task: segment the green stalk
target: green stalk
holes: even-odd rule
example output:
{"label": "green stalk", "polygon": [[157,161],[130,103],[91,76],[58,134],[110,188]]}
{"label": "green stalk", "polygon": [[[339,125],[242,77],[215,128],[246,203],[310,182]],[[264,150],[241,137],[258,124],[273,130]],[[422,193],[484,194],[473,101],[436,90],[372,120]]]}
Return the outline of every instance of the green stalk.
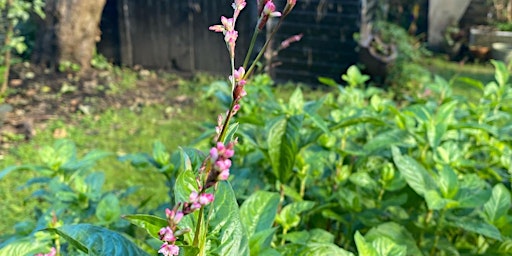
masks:
{"label": "green stalk", "polygon": [[246,72],[244,76],[244,79],[250,76],[251,74],[254,70],[258,62],[264,54],[269,45],[272,40],[272,39],[282,23],[282,17],[281,17],[278,22],[278,23],[274,28],[271,33],[269,37],[266,41],[263,47],[252,63],[248,70]]}
{"label": "green stalk", "polygon": [[441,234],[442,225],[445,223],[443,223],[445,216],[446,210],[444,209],[442,209],[440,213],[439,220],[439,221],[437,224],[434,241],[430,252],[430,255],[433,256],[435,255],[437,250],[436,249],[437,245],[438,245]]}
{"label": "green stalk", "polygon": [[256,25],[254,32],[253,33],[253,34],[248,51],[245,57],[243,65],[244,70],[246,69],[250,59],[250,56],[252,52],[258,35],[260,31],[259,30]]}
{"label": "green stalk", "polygon": [[193,246],[198,247],[200,231],[201,231],[201,227],[203,215],[203,211],[204,207],[201,207],[198,215],[198,219],[195,231],[193,243]]}

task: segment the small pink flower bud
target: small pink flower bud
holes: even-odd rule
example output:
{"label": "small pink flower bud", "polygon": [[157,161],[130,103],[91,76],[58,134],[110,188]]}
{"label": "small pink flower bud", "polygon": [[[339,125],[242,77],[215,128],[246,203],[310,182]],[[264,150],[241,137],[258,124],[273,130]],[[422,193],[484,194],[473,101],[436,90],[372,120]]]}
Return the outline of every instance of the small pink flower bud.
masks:
{"label": "small pink flower bud", "polygon": [[160,240],[167,242],[172,242],[176,241],[176,237],[175,237],[173,232],[171,228],[167,226],[168,227],[161,228],[159,232]]}
{"label": "small pink flower bud", "polygon": [[219,153],[216,147],[212,147],[214,148],[211,148],[210,153],[211,160],[214,162],[218,159],[219,155]]}
{"label": "small pink flower bud", "polygon": [[206,193],[201,195],[200,195],[198,200],[201,205],[206,205],[212,202],[213,202],[214,198],[213,194]]}
{"label": "small pink flower bud", "polygon": [[164,256],[179,255],[179,247],[173,244],[168,244],[166,241],[160,248],[158,252],[159,253],[163,254]]}
{"label": "small pink flower bud", "polygon": [[224,170],[221,172],[220,173],[217,178],[219,180],[227,180],[229,177],[230,173],[229,172],[229,168],[228,170]]}
{"label": "small pink flower bud", "polygon": [[287,0],[287,3],[283,11],[283,16],[285,16],[289,14],[296,4],[296,0]]}

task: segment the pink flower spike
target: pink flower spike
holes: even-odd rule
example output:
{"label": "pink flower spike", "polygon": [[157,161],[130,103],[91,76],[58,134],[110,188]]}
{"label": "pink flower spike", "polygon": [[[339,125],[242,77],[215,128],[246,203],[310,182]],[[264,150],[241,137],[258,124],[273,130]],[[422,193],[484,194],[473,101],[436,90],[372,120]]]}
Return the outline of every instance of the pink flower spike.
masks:
{"label": "pink flower spike", "polygon": [[[233,107],[232,115],[234,115],[239,111],[240,107],[240,105],[239,104],[235,104]],[[224,154],[227,155],[227,154],[228,153]]]}
{"label": "pink flower spike", "polygon": [[234,19],[232,18],[227,18],[223,16],[221,16],[221,22],[223,25],[226,31],[233,31],[234,29]]}
{"label": "pink flower spike", "polygon": [[245,69],[243,67],[239,67],[239,69],[238,70],[234,70],[234,75],[235,81],[239,81],[244,77],[245,73]]}
{"label": "pink flower spike", "polygon": [[276,7],[274,3],[271,1],[267,1],[265,5],[262,12],[262,15],[273,17],[277,17],[281,16],[281,13],[275,11]]}
{"label": "pink flower spike", "polygon": [[200,195],[199,200],[198,200],[201,205],[206,205],[212,202],[213,202],[214,198],[213,194],[207,193]]}
{"label": "pink flower spike", "polygon": [[158,252],[159,253],[163,254],[164,256],[179,255],[179,247],[173,244],[168,244],[166,241],[160,248]]}
{"label": "pink flower spike", "polygon": [[196,191],[192,191],[189,197],[190,202],[196,202],[198,197],[198,193]]}
{"label": "pink flower spike", "polygon": [[232,5],[233,9],[236,10],[240,11],[244,8],[245,8],[246,5],[246,1],[244,0],[235,0],[233,4]]}
{"label": "pink flower spike", "polygon": [[218,149],[216,147],[212,147],[214,148],[211,148],[210,153],[211,160],[214,162],[218,159],[219,155]]}
{"label": "pink flower spike", "polygon": [[167,242],[172,242],[176,241],[176,237],[174,235],[173,230],[169,227],[168,226],[163,228],[159,231],[160,240]]}
{"label": "pink flower spike", "polygon": [[209,27],[209,30],[216,32],[224,32],[225,30],[224,26],[220,25],[213,25]]}
{"label": "pink flower spike", "polygon": [[219,179],[217,180],[227,180],[229,178],[230,172],[229,174],[229,169],[227,170],[225,170],[220,173],[217,178]]}
{"label": "pink flower spike", "polygon": [[178,224],[184,216],[184,213],[182,211],[178,211],[174,217],[173,220],[175,224]]}

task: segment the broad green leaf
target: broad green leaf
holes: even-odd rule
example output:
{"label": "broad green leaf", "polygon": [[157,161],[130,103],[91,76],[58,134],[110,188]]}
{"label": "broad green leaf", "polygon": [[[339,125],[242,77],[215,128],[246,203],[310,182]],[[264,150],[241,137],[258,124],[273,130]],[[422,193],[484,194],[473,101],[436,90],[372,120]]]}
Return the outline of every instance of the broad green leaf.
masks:
{"label": "broad green leaf", "polygon": [[443,104],[438,108],[435,117],[435,121],[437,124],[447,122],[451,117],[452,116],[456,106],[457,106],[458,102],[456,101],[451,101]]}
{"label": "broad green leaf", "polygon": [[163,142],[157,141],[153,143],[153,158],[160,166],[164,166],[168,164],[169,164],[170,160],[170,154],[171,153],[167,152],[165,145],[162,143]]}
{"label": "broad green leaf", "polygon": [[431,210],[440,210],[446,207],[446,202],[439,194],[436,190],[429,190],[425,192],[424,197],[428,207]]}
{"label": "broad green leaf", "polygon": [[393,161],[394,159],[395,164],[404,178],[408,184],[415,192],[424,197],[427,190],[435,189],[435,182],[425,168],[412,158],[408,156],[402,156],[398,148],[392,146]]}
{"label": "broad green leaf", "polygon": [[214,201],[212,215],[208,216],[208,231],[207,236],[208,244],[210,244],[209,253],[212,254],[230,256],[230,255],[239,256],[249,255],[249,249],[248,238],[243,226],[240,216],[239,208],[237,202],[234,192],[230,184],[227,181],[218,183]]}
{"label": "broad green leaf", "polygon": [[294,202],[285,206],[277,216],[276,222],[282,225],[284,229],[289,229],[296,226],[300,223],[300,214],[313,208],[316,203],[309,201],[303,201],[299,202]]}
{"label": "broad green leaf", "polygon": [[311,242],[313,243],[308,243],[305,247],[298,255],[301,256],[308,256],[312,255],[319,256],[354,256],[354,254],[341,248],[336,245],[332,243],[327,243]]}
{"label": "broad green leaf", "polygon": [[99,150],[93,150],[89,152],[84,156],[84,157],[76,161],[74,157],[61,166],[61,168],[67,171],[73,172],[79,170],[88,170],[92,168],[99,160],[108,156],[112,155],[112,153],[107,152]]}
{"label": "broad green leaf", "polygon": [[371,123],[377,125],[382,126],[386,125],[386,123],[380,119],[375,117],[367,116],[355,116],[357,117],[346,118],[344,119],[340,122],[330,127],[330,130],[333,131],[350,126],[367,123]]}
{"label": "broad green leaf", "polygon": [[116,232],[100,227],[89,224],[78,224],[74,225],[67,225],[57,228],[52,228],[44,229],[57,234],[63,238],[74,247],[90,255],[104,256],[117,255],[129,256],[130,255],[137,256],[148,255],[148,254],[122,235]]}
{"label": "broad green leaf", "polygon": [[444,123],[436,123],[432,120],[429,120],[431,121],[427,123],[427,130],[426,132],[429,144],[433,149],[435,149],[439,146],[444,135],[447,129],[447,125]]}
{"label": "broad green leaf", "polygon": [[279,194],[260,190],[251,195],[242,205],[240,208],[240,214],[241,220],[249,237],[258,232],[271,228],[274,221],[276,215],[279,202]]}
{"label": "broad green leaf", "polygon": [[477,89],[482,92],[484,91],[484,84],[482,81],[478,80],[468,77],[457,77],[456,80],[464,83]]}
{"label": "broad green leaf", "polygon": [[350,181],[357,186],[364,189],[371,190],[376,190],[378,187],[378,185],[374,178],[371,177],[369,173],[361,171],[359,172],[353,173],[349,178]]}
{"label": "broad green leaf", "polygon": [[14,171],[23,171],[28,170],[41,171],[46,169],[48,169],[43,166],[27,165],[22,165],[18,166],[10,166],[4,169],[0,172],[0,180],[4,177],[10,173]]}
{"label": "broad green leaf", "polygon": [[384,237],[379,237],[376,239],[372,241],[372,246],[374,247],[377,252],[379,256],[405,256],[407,253],[407,248],[406,246],[397,244],[397,242],[387,237],[383,236]]}
{"label": "broad green leaf", "polygon": [[[197,183],[196,178],[194,174],[191,170],[183,170],[178,176],[175,185],[174,189],[175,203],[188,202],[190,195],[193,191],[198,191]],[[190,244],[192,244],[196,226],[198,215],[197,211],[192,214],[187,215],[182,219],[178,225],[180,229],[190,228],[188,229],[192,230],[184,235],[186,241]]]}
{"label": "broad green leaf", "polygon": [[235,140],[236,137],[235,136],[237,132],[239,127],[239,123],[237,122],[234,123],[229,125],[228,130],[225,137],[224,142],[226,144]]}
{"label": "broad green leaf", "polygon": [[165,227],[168,225],[168,221],[165,219],[155,216],[143,214],[137,214],[133,215],[126,215],[122,217],[127,220],[131,223],[137,226],[146,230],[150,236],[151,236],[156,239],[160,239],[158,234],[161,228]]}
{"label": "broad green leaf", "polygon": [[483,235],[487,237],[501,241],[502,237],[499,230],[494,226],[486,223],[485,221],[477,219],[473,217],[458,217],[452,216],[448,218],[447,225],[456,227],[464,229],[464,230],[472,232]]}
{"label": "broad green leaf", "polygon": [[0,256],[17,256],[34,255],[40,253],[46,253],[50,251],[49,242],[43,242],[33,238],[34,237],[28,237],[20,239],[7,244],[0,249]]}
{"label": "broad green leaf", "polygon": [[277,118],[269,128],[269,132],[267,140],[270,160],[274,174],[280,182],[286,184],[293,173],[293,167],[295,163],[296,154],[298,153],[299,149],[300,135],[299,131],[302,125],[303,115],[297,115],[287,118],[283,116]]}
{"label": "broad green leaf", "polygon": [[489,222],[495,224],[500,218],[505,217],[511,206],[511,198],[509,190],[501,183],[497,183],[494,187],[492,191],[492,195],[490,199],[484,204],[484,214],[486,218]]}
{"label": "broad green leaf", "polygon": [[291,112],[291,114],[298,114],[302,112],[304,105],[304,99],[302,91],[298,85],[297,87],[294,91],[290,97],[289,102],[289,108]]}
{"label": "broad green leaf", "polygon": [[459,187],[457,175],[453,169],[450,166],[446,165],[440,170],[439,174],[438,185],[441,192],[444,198],[446,198],[451,199],[455,197],[459,189]]}
{"label": "broad green leaf", "polygon": [[506,85],[508,83],[510,74],[506,66],[503,62],[499,61],[491,60],[491,63],[494,65],[495,69],[495,78],[498,83],[499,86],[502,87]]}
{"label": "broad green leaf", "polygon": [[277,228],[268,228],[270,229],[263,230],[256,233],[250,236],[249,243],[250,255],[252,256],[256,256],[261,255],[261,251],[267,249],[271,248],[271,245],[272,239]]}
{"label": "broad green leaf", "polygon": [[336,87],[340,85],[334,80],[334,79],[326,77],[318,77],[318,81],[323,84],[329,86]]}
{"label": "broad green leaf", "polygon": [[408,255],[422,255],[421,251],[418,247],[414,238],[410,232],[404,227],[396,223],[392,222],[386,222],[388,223],[383,223],[373,228],[365,235],[365,239],[370,242],[375,240],[381,237],[386,237],[394,241],[397,245],[401,245],[407,248]]}
{"label": "broad green leaf", "polygon": [[101,200],[98,204],[97,208],[96,209],[96,217],[102,222],[107,223],[111,223],[116,221],[119,220],[121,214],[121,210],[118,198],[114,195],[114,194],[110,193],[103,198]]}
{"label": "broad green leaf", "polygon": [[195,256],[199,255],[200,250],[196,247],[188,246],[180,246],[180,256]]}
{"label": "broad green leaf", "polygon": [[483,180],[475,174],[465,174],[459,182],[460,188],[455,198],[455,200],[459,202],[459,208],[473,208],[480,207],[488,201],[491,196],[492,192],[488,186],[487,182]]}
{"label": "broad green leaf", "polygon": [[363,149],[368,155],[372,154],[376,151],[389,148],[390,146],[397,145],[409,147],[413,147],[416,143],[413,137],[406,131],[398,129],[394,129],[392,130],[380,133],[376,136],[370,140],[364,145]]}
{"label": "broad green leaf", "polygon": [[376,250],[372,245],[372,244],[367,242],[363,236],[358,232],[360,231],[356,231],[354,238],[359,255],[370,256],[380,256]]}

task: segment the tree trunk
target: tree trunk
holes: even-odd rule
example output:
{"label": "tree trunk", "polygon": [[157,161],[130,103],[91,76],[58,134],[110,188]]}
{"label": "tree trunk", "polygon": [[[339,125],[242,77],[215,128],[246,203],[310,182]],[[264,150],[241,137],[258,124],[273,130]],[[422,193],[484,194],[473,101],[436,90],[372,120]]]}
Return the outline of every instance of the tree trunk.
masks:
{"label": "tree trunk", "polygon": [[101,33],[99,27],[102,11],[107,0],[47,0],[45,8],[46,18],[41,21],[41,25],[34,50],[33,59],[34,63],[55,69],[58,65],[64,61],[80,65],[82,71],[87,71],[90,67],[90,62],[95,51],[96,44],[100,39]]}

